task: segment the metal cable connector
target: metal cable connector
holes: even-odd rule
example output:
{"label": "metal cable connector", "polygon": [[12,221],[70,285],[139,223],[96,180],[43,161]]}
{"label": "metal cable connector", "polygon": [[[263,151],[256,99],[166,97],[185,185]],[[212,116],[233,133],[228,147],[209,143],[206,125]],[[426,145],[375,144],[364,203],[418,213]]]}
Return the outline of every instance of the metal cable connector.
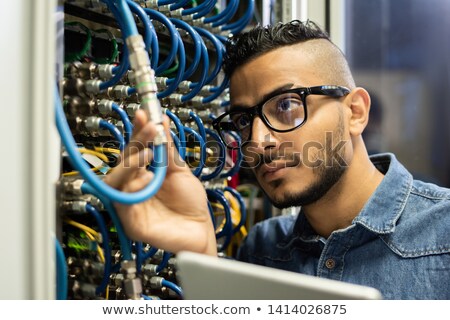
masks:
{"label": "metal cable connector", "polygon": [[99,101],[98,105],[98,109],[100,113],[100,114],[105,115],[109,115],[112,111],[112,109],[113,101],[107,100],[108,99],[103,99]]}
{"label": "metal cable connector", "polygon": [[193,26],[203,27],[205,25],[204,20],[205,18],[203,17],[199,17],[201,18],[195,19],[193,20],[192,23]]}
{"label": "metal cable connector", "polygon": [[182,102],[182,95],[180,94],[171,94],[169,97],[169,101],[172,106],[176,106],[184,104]]}
{"label": "metal cable connector", "polygon": [[81,213],[86,213],[86,207],[87,201],[75,200],[73,201],[63,201],[61,205],[61,208],[67,211],[71,211]]}
{"label": "metal cable connector", "polygon": [[204,108],[205,106],[203,102],[204,97],[200,96],[197,96],[192,99],[191,100],[192,106],[196,108],[202,108],[202,107]]}
{"label": "metal cable connector", "polygon": [[165,133],[164,127],[162,124],[158,124],[156,127],[157,131],[157,134],[154,139],[154,144],[156,145],[167,144],[168,142],[167,137]]}
{"label": "metal cable connector", "polygon": [[136,276],[136,265],[135,261],[131,261],[123,260],[121,263],[121,273],[123,274],[124,278],[123,282],[126,295],[131,299],[136,300],[140,300],[142,293],[142,286],[141,279]]}
{"label": "metal cable connector", "polygon": [[190,86],[192,83],[191,81],[185,80],[183,81],[181,81],[178,86],[178,90],[183,93],[186,93],[190,91]]}
{"label": "metal cable connector", "polygon": [[151,277],[149,282],[152,289],[161,289],[162,287],[162,281],[165,279],[162,277],[156,276],[152,276],[154,277]]}
{"label": "metal cable connector", "polygon": [[170,12],[171,17],[182,20],[183,19],[182,12],[184,9],[182,8],[178,8],[180,9],[172,10]]}
{"label": "metal cable connector", "polygon": [[188,23],[192,22],[194,20],[193,15],[194,17],[194,14],[190,14],[188,15],[182,15],[182,20]]}
{"label": "metal cable connector", "polygon": [[158,1],[156,0],[142,0],[140,4],[147,8],[154,9],[158,10]]}
{"label": "metal cable connector", "polygon": [[64,181],[63,185],[64,191],[70,194],[75,195],[83,195],[83,193],[81,189],[82,184],[83,186],[84,180],[82,179],[75,179],[77,180],[69,181]]}
{"label": "metal cable connector", "polygon": [[110,64],[103,64],[98,66],[98,74],[101,80],[108,80],[112,78],[114,75],[113,70],[114,66]]}
{"label": "metal cable connector", "polygon": [[149,120],[157,124],[163,123],[163,116],[160,103],[156,96],[157,88],[154,71],[150,68],[150,62],[148,54],[145,48],[145,44],[141,35],[135,35],[127,38],[126,42],[129,52],[129,59],[136,81],[136,88],[141,100],[141,109],[146,112]]}
{"label": "metal cable connector", "polygon": [[88,94],[98,94],[100,91],[100,84],[103,82],[99,80],[89,80],[85,82],[85,89]]}
{"label": "metal cable connector", "polygon": [[101,118],[91,116],[93,117],[88,117],[85,121],[85,128],[90,132],[95,132],[99,131],[100,126],[100,122]]}

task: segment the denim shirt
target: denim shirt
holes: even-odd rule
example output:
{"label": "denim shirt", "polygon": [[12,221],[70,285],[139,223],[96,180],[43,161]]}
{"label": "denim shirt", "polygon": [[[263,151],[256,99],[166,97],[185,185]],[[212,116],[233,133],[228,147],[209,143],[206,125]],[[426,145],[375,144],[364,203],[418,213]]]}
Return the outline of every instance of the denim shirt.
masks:
{"label": "denim shirt", "polygon": [[347,228],[335,231],[326,239],[316,234],[301,211],[295,216],[281,216],[268,219],[257,224],[252,228],[238,251],[237,259],[243,261],[305,274],[373,287],[381,291],[384,299],[450,299],[450,190],[413,179],[411,174],[400,164],[393,154],[386,153],[372,156],[371,160],[380,172],[385,175],[381,183],[358,215]]}

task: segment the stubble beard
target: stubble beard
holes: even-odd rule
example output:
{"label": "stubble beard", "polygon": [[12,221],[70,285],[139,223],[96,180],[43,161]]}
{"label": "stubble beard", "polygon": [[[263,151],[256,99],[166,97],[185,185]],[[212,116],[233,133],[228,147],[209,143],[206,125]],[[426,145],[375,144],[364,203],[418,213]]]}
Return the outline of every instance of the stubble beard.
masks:
{"label": "stubble beard", "polygon": [[[348,165],[344,165],[339,161],[335,161],[335,159],[345,159],[345,145],[341,148],[334,151],[332,145],[326,144],[325,148],[317,152],[317,158],[324,159],[327,157],[332,160],[330,165],[327,161],[323,161],[317,167],[313,167],[313,174],[316,178],[305,190],[297,192],[292,192],[288,191],[277,198],[274,194],[268,194],[264,189],[264,191],[276,208],[282,209],[292,207],[306,206],[315,203],[328,193],[328,192],[341,178],[347,169]],[[344,127],[343,120],[340,116],[338,127],[335,134],[339,141],[343,141],[343,133]],[[270,182],[271,188],[275,190],[283,185],[283,179],[278,179]],[[303,162],[299,160],[299,166],[304,166]]]}

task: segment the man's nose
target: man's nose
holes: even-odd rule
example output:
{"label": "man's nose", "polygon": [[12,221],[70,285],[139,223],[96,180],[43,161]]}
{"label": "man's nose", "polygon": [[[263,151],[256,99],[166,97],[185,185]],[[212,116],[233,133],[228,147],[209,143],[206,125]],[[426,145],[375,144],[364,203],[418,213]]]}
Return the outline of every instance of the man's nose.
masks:
{"label": "man's nose", "polygon": [[273,148],[276,148],[277,144],[277,141],[269,127],[265,125],[263,121],[259,117],[255,117],[252,125],[251,144],[255,147],[255,151],[262,154]]}

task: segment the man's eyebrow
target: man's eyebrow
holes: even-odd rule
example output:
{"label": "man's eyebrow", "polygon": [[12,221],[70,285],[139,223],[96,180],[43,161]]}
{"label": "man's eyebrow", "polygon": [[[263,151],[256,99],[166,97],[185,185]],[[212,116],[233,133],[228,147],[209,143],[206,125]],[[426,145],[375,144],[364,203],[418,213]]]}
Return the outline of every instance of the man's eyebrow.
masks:
{"label": "man's eyebrow", "polygon": [[[281,86],[263,95],[262,97],[256,105],[258,105],[263,102],[267,100],[268,98],[276,95],[280,93],[293,87],[294,85],[293,83],[289,83]],[[249,106],[237,105],[231,105],[230,108],[230,110],[237,109],[244,109],[249,108]]]}

